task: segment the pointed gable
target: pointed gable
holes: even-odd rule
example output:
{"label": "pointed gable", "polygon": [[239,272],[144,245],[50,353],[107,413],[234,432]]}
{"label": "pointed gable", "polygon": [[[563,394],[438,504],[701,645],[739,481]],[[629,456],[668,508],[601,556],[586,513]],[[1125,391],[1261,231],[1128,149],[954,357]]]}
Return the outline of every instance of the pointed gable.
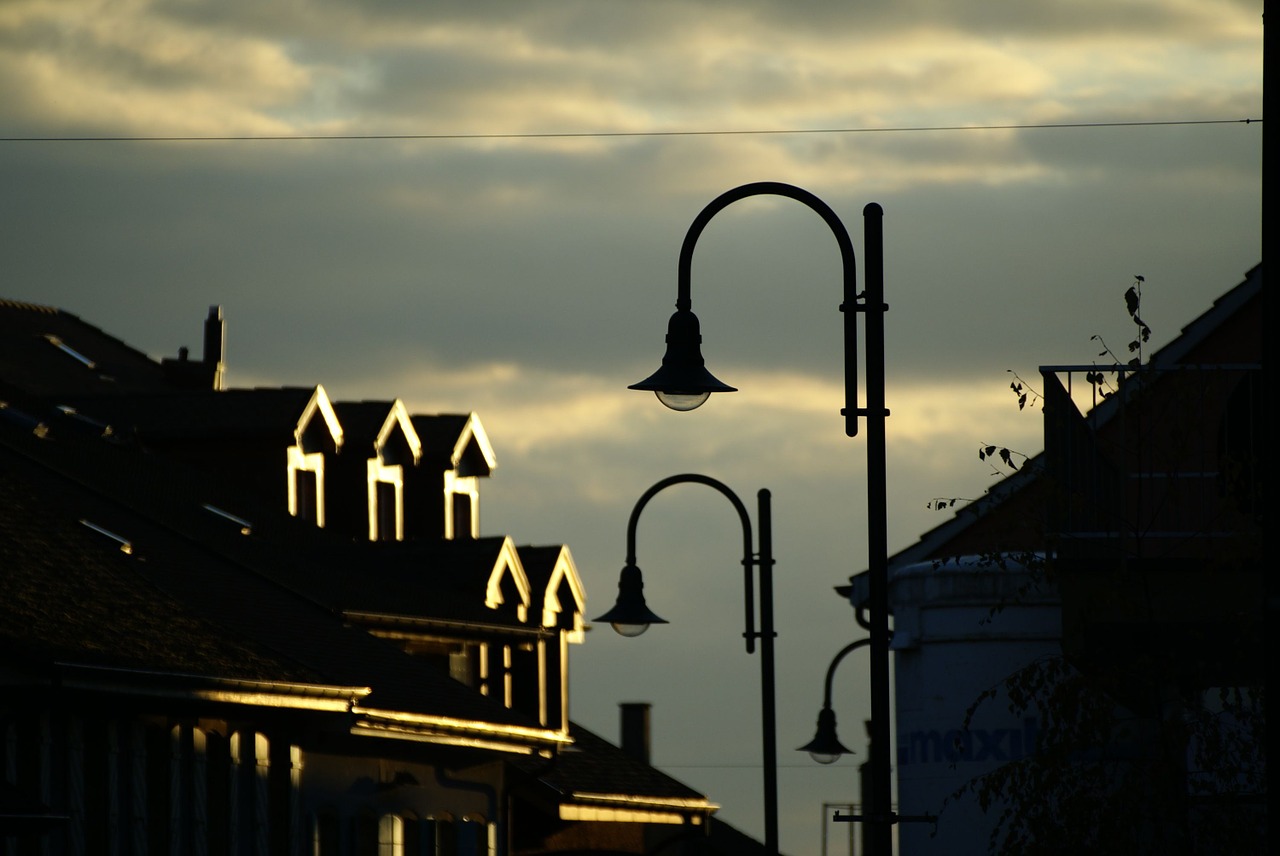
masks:
{"label": "pointed gable", "polygon": [[524,622],[528,621],[528,609],[532,602],[533,591],[514,544],[509,537],[503,537],[499,554],[488,576],[485,589],[485,607],[495,610],[505,609],[510,615],[513,611],[517,621]]}
{"label": "pointed gable", "polygon": [[[308,454],[330,449],[335,452],[342,450],[345,438],[343,427],[338,418],[334,407],[322,385],[317,385],[296,421],[293,432],[296,446],[304,453]],[[256,394],[266,390],[252,390]]]}
{"label": "pointed gable", "polygon": [[422,458],[422,445],[403,402],[397,399],[389,401],[338,402],[334,406],[345,436],[345,452],[339,456],[333,469],[328,500],[332,511],[328,524],[351,536],[371,540],[402,540],[405,536],[404,518],[406,473],[412,470]]}
{"label": "pointed gable", "polygon": [[405,406],[399,399],[386,401],[335,402],[333,408],[349,448],[361,458],[376,457],[385,463],[415,464],[421,459],[423,447]]}
{"label": "pointed gable", "polygon": [[414,415],[411,422],[422,442],[422,456],[409,480],[413,484],[406,507],[405,526],[409,537],[442,537],[449,540],[479,538],[479,478],[489,476],[497,464],[493,450],[478,417],[472,414]]}
{"label": "pointed gable", "polygon": [[522,546],[518,550],[533,590],[534,602],[541,605],[541,625],[546,628],[558,628],[568,631],[570,642],[581,643],[584,637],[585,590],[568,547],[561,545],[540,547]]}
{"label": "pointed gable", "polygon": [[464,414],[416,415],[411,419],[423,442],[425,459],[427,463],[457,472],[461,476],[489,476],[497,465],[492,447],[476,413]]}

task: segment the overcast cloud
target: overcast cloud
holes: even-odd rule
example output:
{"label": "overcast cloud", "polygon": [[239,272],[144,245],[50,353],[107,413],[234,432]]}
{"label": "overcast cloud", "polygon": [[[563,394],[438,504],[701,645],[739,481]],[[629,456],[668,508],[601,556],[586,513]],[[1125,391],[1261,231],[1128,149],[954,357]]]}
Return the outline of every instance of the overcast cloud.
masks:
{"label": "overcast cloud", "polygon": [[[500,466],[484,489],[483,529],[527,543],[569,543],[587,585],[592,617],[612,603],[628,511],[647,486],[672,473],[697,470],[724,480],[753,508],[757,488],[773,489],[778,566],[780,745],[784,850],[816,853],[821,802],[857,799],[855,761],[821,769],[789,750],[810,738],[828,660],[859,632],[831,588],[866,566],[863,443],[842,436],[839,253],[823,221],[790,199],[751,198],[728,208],[706,228],[694,258],[693,295],[711,371],[742,390],[683,417],[624,387],[656,369],[674,296],[677,254],[689,222],[717,195],[746,181],[786,181],[816,193],[841,216],[861,257],[863,205],[884,205],[889,389],[890,549],[901,549],[941,518],[923,507],[934,496],[978,496],[993,476],[974,454],[979,442],[1039,450],[1038,413],[1017,413],[1006,369],[1034,380],[1038,364],[1091,361],[1097,332],[1115,346],[1128,340],[1122,295],[1136,273],[1147,278],[1143,316],[1164,343],[1260,260],[1261,124],[748,134],[739,132],[1261,119],[1262,2],[1203,0],[784,2],[765,0],[654,2],[159,2],[155,0],[2,0],[0,20],[0,229],[6,278],[0,296],[61,306],[157,357],[196,345],[207,305],[222,304],[228,321],[229,379],[234,385],[323,383],[336,398],[403,398],[413,410],[477,411],[495,444]],[[674,623],[631,642],[598,628],[575,654],[575,718],[615,738],[617,701],[653,700],[656,761],[724,805],[724,817],[759,836],[758,664],[741,650],[737,521],[722,500],[691,485],[649,504],[638,544],[652,606]],[[866,665],[852,658],[839,676],[836,702],[845,742],[862,752]],[[86,137],[293,137],[414,135],[413,139],[74,141]]]}

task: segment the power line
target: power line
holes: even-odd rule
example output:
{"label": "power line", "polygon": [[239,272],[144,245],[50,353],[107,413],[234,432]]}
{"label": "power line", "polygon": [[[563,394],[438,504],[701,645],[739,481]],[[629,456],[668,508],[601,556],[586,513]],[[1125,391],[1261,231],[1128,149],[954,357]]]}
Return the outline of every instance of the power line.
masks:
{"label": "power line", "polygon": [[959,125],[786,129],[697,130],[525,133],[319,134],[279,135],[136,135],[0,137],[0,142],[246,142],[325,141],[454,141],[643,138],[681,137],[912,133],[965,131],[1125,128],[1262,123],[1262,118],[1230,119],[1048,123],[1023,123],[984,125]]}

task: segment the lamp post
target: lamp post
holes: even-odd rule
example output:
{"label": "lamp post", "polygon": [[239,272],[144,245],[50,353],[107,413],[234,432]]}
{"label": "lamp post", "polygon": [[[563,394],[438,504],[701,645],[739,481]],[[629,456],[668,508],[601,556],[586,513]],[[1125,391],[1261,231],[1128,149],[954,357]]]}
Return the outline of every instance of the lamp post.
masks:
{"label": "lamp post", "polygon": [[[758,492],[759,549],[753,552],[751,522],[746,508],[737,495],[722,482],[702,474],[679,474],[661,480],[650,487],[639,499],[632,510],[626,533],[626,563],[620,575],[618,599],[613,608],[594,621],[608,622],[623,636],[638,636],[654,623],[668,623],[649,610],[643,595],[642,574],[636,562],[636,528],[641,511],[656,494],[675,484],[696,483],[714,488],[729,500],[739,515],[743,531],[743,564],[746,651],[754,654],[756,638],[760,640],[764,795],[765,844],[768,853],[778,855],[777,787],[774,628],[772,571],[771,494],[766,488]],[[755,629],[755,589],[752,568],[758,569],[760,604],[760,630]]]}
{"label": "lamp post", "polygon": [[[720,195],[702,210],[687,231],[679,256],[676,312],[669,321],[666,353],[658,371],[629,388],[653,391],[664,404],[678,410],[690,410],[704,403],[711,393],[737,391],[713,376],[706,368],[700,351],[701,339],[698,320],[691,310],[690,285],[693,252],[701,232],[717,213],[738,200],[758,195],[775,195],[794,199],[808,207],[824,219],[839,245],[843,265],[845,396],[845,433],[852,438],[858,434],[858,417],[867,419],[868,554],[872,717],[871,764],[871,795],[876,812],[863,818],[865,823],[891,825],[898,820],[892,809],[889,742],[890,724],[887,515],[885,456],[884,329],[882,223],[883,211],[875,202],[863,208],[866,290],[859,296],[856,286],[856,265],[851,240],[839,218],[821,199],[801,188],[778,182],[758,182],[739,186]],[[866,356],[865,376],[866,406],[858,407],[858,370],[857,313],[865,314]],[[890,835],[876,836],[882,844],[875,856],[891,853]]]}

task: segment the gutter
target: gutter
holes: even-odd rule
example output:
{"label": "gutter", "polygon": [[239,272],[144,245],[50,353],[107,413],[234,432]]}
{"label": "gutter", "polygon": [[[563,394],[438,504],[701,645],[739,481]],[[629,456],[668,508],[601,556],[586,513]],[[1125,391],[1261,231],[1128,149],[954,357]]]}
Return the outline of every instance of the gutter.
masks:
{"label": "gutter", "polygon": [[111,667],[101,667],[55,661],[54,666],[65,673],[57,682],[63,688],[93,691],[109,689],[122,690],[134,695],[174,699],[210,701],[242,705],[337,712],[349,712],[373,690],[363,687],[245,679]]}

